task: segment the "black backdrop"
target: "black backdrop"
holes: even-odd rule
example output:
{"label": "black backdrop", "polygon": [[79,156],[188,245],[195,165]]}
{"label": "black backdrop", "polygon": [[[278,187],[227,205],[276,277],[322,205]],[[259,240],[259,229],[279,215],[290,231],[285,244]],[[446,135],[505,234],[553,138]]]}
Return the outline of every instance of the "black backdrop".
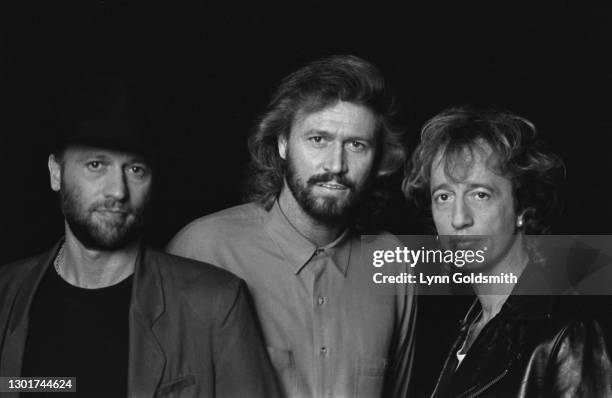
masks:
{"label": "black backdrop", "polygon": [[[486,104],[507,108],[532,120],[566,162],[568,173],[565,212],[556,224],[556,233],[612,233],[612,208],[609,204],[612,157],[609,153],[612,74],[612,14],[606,9],[573,8],[561,3],[520,5],[515,2],[457,3],[398,6],[375,2],[363,6],[347,2],[315,1],[272,4],[221,2],[217,4],[183,1],[164,6],[116,0],[34,1],[3,1],[1,7],[0,67],[2,110],[0,125],[0,211],[0,264],[44,250],[62,235],[62,220],[55,195],[49,188],[46,165],[50,136],[48,122],[56,111],[52,103],[74,77],[93,70],[133,78],[158,116],[162,133],[157,137],[185,160],[168,166],[158,182],[157,199],[147,238],[159,248],[185,223],[197,217],[239,203],[244,169],[247,162],[246,135],[279,79],[309,60],[334,53],[353,53],[380,66],[400,98],[402,122],[409,131],[409,142],[414,145],[420,124],[446,106],[464,103]],[[414,216],[414,210],[397,195],[384,216],[386,228],[397,233],[418,233],[424,229]]]}

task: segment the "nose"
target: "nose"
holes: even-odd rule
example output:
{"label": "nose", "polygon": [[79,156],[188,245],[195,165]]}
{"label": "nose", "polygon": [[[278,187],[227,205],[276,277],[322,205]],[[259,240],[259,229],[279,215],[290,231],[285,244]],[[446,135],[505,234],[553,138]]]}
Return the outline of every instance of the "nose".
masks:
{"label": "nose", "polygon": [[473,225],[473,218],[471,209],[466,204],[464,200],[459,198],[453,202],[452,217],[451,223],[452,227],[456,230],[461,230],[469,227]]}
{"label": "nose", "polygon": [[126,178],[125,174],[120,167],[116,167],[111,170],[107,173],[105,181],[105,191],[104,193],[106,197],[111,197],[117,200],[124,200],[128,195],[128,190]]}
{"label": "nose", "polygon": [[346,173],[347,169],[344,146],[340,143],[334,143],[334,145],[331,145],[327,154],[326,155],[324,167],[325,171],[330,173],[337,174],[342,174]]}

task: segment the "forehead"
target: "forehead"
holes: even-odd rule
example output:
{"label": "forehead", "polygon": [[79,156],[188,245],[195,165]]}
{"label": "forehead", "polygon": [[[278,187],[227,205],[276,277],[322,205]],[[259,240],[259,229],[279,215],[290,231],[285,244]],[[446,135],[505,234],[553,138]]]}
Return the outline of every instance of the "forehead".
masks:
{"label": "forehead", "polygon": [[315,112],[306,113],[302,111],[297,114],[292,125],[291,132],[306,133],[314,131],[318,131],[333,134],[339,134],[366,139],[373,139],[376,128],[376,120],[372,111],[365,106],[349,102],[339,101],[335,103]]}
{"label": "forehead", "polygon": [[441,184],[452,185],[486,185],[510,188],[511,182],[509,178],[498,171],[498,167],[499,161],[498,157],[487,143],[479,143],[469,147],[467,146],[454,153],[446,154],[444,148],[440,149],[436,154],[433,159],[431,167],[431,189],[434,190]]}
{"label": "forehead", "polygon": [[89,159],[103,159],[123,163],[137,162],[149,164],[150,163],[145,156],[133,152],[110,149],[88,146],[77,146],[70,146],[65,149],[61,157],[65,160],[81,161]]}

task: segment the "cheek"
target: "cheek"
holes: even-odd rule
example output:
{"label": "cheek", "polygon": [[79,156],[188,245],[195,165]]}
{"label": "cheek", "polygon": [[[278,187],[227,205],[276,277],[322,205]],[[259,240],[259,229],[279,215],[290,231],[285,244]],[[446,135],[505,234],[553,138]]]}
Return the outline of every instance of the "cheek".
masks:
{"label": "cheek", "polygon": [[374,159],[373,154],[358,156],[360,155],[354,155],[349,157],[349,165],[348,169],[350,175],[352,175],[353,180],[359,183],[363,183],[368,180],[372,173]]}
{"label": "cheek", "polygon": [[151,188],[149,184],[145,185],[147,186],[140,186],[136,192],[136,197],[141,204],[147,202],[151,195]]}
{"label": "cheek", "polygon": [[88,196],[91,196],[87,191],[86,187],[82,184],[80,184],[74,180],[70,180],[64,177],[61,181],[61,191],[65,196],[70,197],[72,201],[79,205],[84,205],[84,202],[88,200]]}
{"label": "cheek", "polygon": [[317,164],[321,163],[322,151],[311,150],[307,150],[299,145],[294,145],[290,147],[289,146],[287,154],[286,161],[290,163],[293,170],[297,171],[299,175],[300,174],[307,173],[312,170],[316,169]]}
{"label": "cheek", "polygon": [[287,156],[285,157],[291,157],[295,159],[312,159],[318,156],[320,156],[320,152],[323,150],[314,146],[308,142],[296,137],[289,140],[287,144],[287,150],[286,148]]}
{"label": "cheek", "polygon": [[515,227],[516,217],[512,203],[506,203],[502,206],[496,212],[492,212],[489,216],[487,221],[491,226],[495,226],[493,233],[496,234],[506,235],[514,233]]}

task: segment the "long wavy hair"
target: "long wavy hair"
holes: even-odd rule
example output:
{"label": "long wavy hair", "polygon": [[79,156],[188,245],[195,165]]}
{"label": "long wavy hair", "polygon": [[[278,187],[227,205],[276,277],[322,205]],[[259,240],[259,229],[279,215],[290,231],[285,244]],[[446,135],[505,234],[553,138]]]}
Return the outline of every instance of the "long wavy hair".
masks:
{"label": "long wavy hair", "polygon": [[432,164],[438,152],[442,151],[445,173],[450,176],[454,176],[453,167],[464,158],[465,150],[469,150],[472,154],[484,143],[488,144],[496,157],[495,171],[509,178],[512,184],[515,209],[523,214],[524,222],[523,230],[525,234],[542,234],[550,232],[551,223],[561,208],[559,191],[561,183],[565,176],[564,164],[560,158],[546,149],[543,143],[538,137],[535,126],[529,120],[506,111],[492,110],[479,110],[465,106],[452,108],[443,111],[425,123],[421,131],[421,141],[406,166],[402,189],[406,198],[412,200],[431,217],[431,202],[430,183]]}
{"label": "long wavy hair", "polygon": [[362,212],[368,213],[382,207],[384,201],[388,196],[387,189],[377,183],[380,177],[391,175],[404,164],[406,156],[403,140],[403,131],[393,127],[392,120],[394,113],[394,99],[388,92],[382,74],[375,66],[355,56],[347,55],[336,55],[312,62],[286,77],[280,84],[248,140],[248,146],[251,157],[247,179],[245,200],[260,202],[267,210],[272,206],[284,185],[286,162],[278,153],[278,138],[283,135],[288,137],[296,115],[313,113],[342,101],[364,106],[374,113],[376,120],[377,149],[373,182],[368,196],[361,205],[369,203],[371,208]]}

